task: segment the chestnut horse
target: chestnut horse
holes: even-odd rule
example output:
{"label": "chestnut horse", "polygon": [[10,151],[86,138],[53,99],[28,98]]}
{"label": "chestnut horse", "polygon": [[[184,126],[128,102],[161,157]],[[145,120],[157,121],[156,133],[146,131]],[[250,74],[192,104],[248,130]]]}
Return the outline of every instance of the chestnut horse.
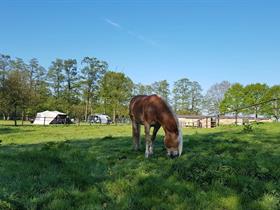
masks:
{"label": "chestnut horse", "polygon": [[[134,149],[138,150],[140,146],[140,124],[144,125],[145,131],[146,148],[145,153],[145,157],[148,157],[153,154],[153,144],[157,133],[161,126],[162,126],[165,133],[164,142],[167,152],[168,156],[172,157],[180,156],[182,152],[183,142],[181,131],[178,124],[178,120],[176,116],[173,112],[171,108],[163,98],[157,95],[149,95],[151,96],[143,95],[139,95],[132,98],[130,102],[129,109],[129,114],[132,121],[132,128],[134,144]],[[154,127],[152,137],[150,134],[150,127]]]}

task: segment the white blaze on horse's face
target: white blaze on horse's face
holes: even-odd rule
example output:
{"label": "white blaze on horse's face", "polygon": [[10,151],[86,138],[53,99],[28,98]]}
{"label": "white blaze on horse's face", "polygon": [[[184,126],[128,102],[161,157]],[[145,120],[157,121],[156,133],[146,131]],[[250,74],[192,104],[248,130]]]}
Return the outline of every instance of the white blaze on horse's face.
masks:
{"label": "white blaze on horse's face", "polygon": [[181,129],[179,129],[179,134],[177,138],[178,146],[176,147],[166,147],[167,151],[167,155],[172,158],[181,156],[182,151],[183,147],[183,140],[182,136]]}

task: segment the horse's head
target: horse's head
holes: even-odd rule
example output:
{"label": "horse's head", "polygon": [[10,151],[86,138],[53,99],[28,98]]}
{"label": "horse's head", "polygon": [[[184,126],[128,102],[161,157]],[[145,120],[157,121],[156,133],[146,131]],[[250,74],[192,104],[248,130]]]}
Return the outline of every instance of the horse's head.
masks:
{"label": "horse's head", "polygon": [[179,157],[181,155],[183,147],[183,140],[181,131],[179,128],[179,132],[178,134],[174,133],[170,133],[166,134],[165,138],[164,140],[167,151],[167,155],[172,158]]}

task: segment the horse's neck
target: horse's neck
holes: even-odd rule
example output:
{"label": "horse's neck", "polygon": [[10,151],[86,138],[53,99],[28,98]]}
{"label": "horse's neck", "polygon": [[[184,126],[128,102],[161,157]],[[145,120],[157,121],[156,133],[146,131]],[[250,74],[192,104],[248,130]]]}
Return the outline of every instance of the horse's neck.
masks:
{"label": "horse's neck", "polygon": [[179,128],[178,125],[177,120],[173,113],[171,112],[172,113],[168,113],[168,118],[163,118],[163,120],[161,124],[166,134],[168,132],[173,132],[177,133],[179,132]]}

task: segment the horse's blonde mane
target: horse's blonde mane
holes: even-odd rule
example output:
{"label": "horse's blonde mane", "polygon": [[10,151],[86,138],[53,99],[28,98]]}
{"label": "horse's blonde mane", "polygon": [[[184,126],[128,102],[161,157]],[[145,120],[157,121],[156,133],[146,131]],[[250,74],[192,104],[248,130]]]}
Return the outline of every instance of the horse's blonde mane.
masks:
{"label": "horse's blonde mane", "polygon": [[177,116],[173,110],[173,109],[169,103],[168,103],[166,99],[159,95],[157,95],[158,97],[162,99],[162,100],[168,108],[172,114],[172,115],[174,118],[176,122],[178,128],[179,130],[179,124]]}
{"label": "horse's blonde mane", "polygon": [[158,97],[162,99],[162,100],[168,108],[169,109],[171,113],[174,118],[178,128],[178,133],[179,131],[178,135],[179,147],[179,156],[181,155],[183,147],[183,139],[182,135],[181,126],[179,123],[176,113],[174,112],[172,107],[171,106],[162,96],[158,95],[157,95]]}

